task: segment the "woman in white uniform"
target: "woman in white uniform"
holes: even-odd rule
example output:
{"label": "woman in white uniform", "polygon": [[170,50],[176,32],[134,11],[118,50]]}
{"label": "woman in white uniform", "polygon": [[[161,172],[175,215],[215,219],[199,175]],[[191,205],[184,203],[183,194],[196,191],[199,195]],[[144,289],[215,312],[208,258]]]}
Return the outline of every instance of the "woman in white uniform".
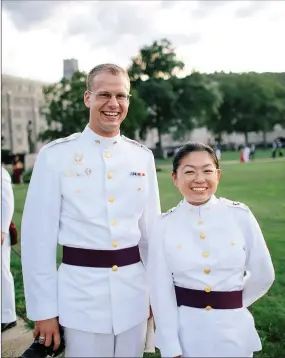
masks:
{"label": "woman in white uniform", "polygon": [[249,208],[243,204],[214,196],[222,173],[215,152],[208,146],[198,143],[190,143],[180,148],[173,160],[173,182],[184,198],[180,204],[161,216],[152,233],[148,263],[148,275],[151,301],[156,327],[156,346],[160,349],[162,357],[251,357],[254,351],[261,351],[261,342],[255,327],[254,319],[247,308],[266,293],[274,281],[274,270],[270,255],[258,223]]}

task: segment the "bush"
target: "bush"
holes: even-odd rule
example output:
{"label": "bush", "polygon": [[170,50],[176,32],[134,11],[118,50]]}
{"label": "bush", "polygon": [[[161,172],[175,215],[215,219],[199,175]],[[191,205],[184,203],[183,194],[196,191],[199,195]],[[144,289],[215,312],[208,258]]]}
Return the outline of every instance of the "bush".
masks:
{"label": "bush", "polygon": [[32,174],[33,169],[32,171],[32,169],[28,169],[28,170],[24,172],[23,177],[23,182],[29,184],[30,182],[30,181]]}

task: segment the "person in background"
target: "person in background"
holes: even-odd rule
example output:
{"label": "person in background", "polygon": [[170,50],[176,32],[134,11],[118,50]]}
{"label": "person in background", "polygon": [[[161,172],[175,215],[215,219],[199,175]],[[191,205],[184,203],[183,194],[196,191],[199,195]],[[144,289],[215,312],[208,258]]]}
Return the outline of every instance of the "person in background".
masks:
{"label": "person in background", "polygon": [[248,145],[246,144],[243,150],[243,158],[245,163],[249,162],[250,156],[250,149]]}
{"label": "person in background", "polygon": [[282,144],[281,140],[279,138],[276,142],[277,151],[280,157],[283,157]]}
{"label": "person in background", "polygon": [[13,166],[12,164],[13,170],[13,183],[16,184],[21,184],[22,182],[23,167],[23,163],[21,161],[19,156],[17,155],[16,154],[14,161]]}
{"label": "person in background", "polygon": [[240,154],[239,158],[241,163],[245,162],[244,161],[244,147],[243,144],[240,148],[239,154]]}
{"label": "person in background", "polygon": [[267,293],[273,282],[275,276],[272,261],[258,222],[248,207],[244,204],[215,196],[221,176],[221,171],[214,149],[199,143],[188,143],[182,147],[173,160],[172,178],[175,185],[183,197],[182,202],[161,216],[154,228],[151,236],[147,271],[152,309],[156,326],[156,346],[160,349],[162,357],[253,357],[253,352],[261,350],[261,342],[256,329],[253,317],[247,308]]}
{"label": "person in background", "polygon": [[2,190],[1,205],[2,214],[1,215],[1,235],[2,257],[2,283],[1,298],[2,302],[1,321],[1,333],[15,326],[17,322],[16,321],[15,296],[14,280],[10,270],[11,242],[9,230],[14,211],[14,195],[10,176],[8,172],[5,168],[1,167],[1,186]]}
{"label": "person in background", "polygon": [[255,144],[252,143],[250,149],[250,159],[253,160],[254,160],[255,154],[255,149],[256,151]]}
{"label": "person in background", "polygon": [[[130,100],[130,81],[126,71],[114,64],[103,64],[95,67],[88,73],[84,101],[89,111],[89,123],[82,132],[52,142],[41,149],[36,160],[27,194],[22,221],[22,262],[27,312],[27,317],[36,322],[34,334],[42,344],[49,346],[53,338],[57,349],[60,341],[59,324],[63,326],[66,345],[65,357],[142,357],[145,349],[150,350],[146,335],[148,326],[151,334],[153,328],[149,323],[150,311],[146,272],[149,234],[153,223],[160,215],[160,200],[154,158],[152,150],[120,134],[120,126],[127,116]],[[58,270],[56,261],[58,244],[62,246],[63,252],[62,262]]]}

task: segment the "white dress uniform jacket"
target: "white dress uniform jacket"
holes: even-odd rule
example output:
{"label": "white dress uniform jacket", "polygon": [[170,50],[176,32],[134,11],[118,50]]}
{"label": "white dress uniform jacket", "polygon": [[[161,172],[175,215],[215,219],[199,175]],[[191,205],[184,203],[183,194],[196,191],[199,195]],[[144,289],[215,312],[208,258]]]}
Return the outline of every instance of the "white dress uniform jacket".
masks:
{"label": "white dress uniform jacket", "polygon": [[[154,229],[150,242],[148,265],[148,276],[151,301],[156,327],[156,345],[161,351],[162,357],[174,357],[180,355],[187,357],[250,357],[254,351],[261,350],[261,343],[255,327],[254,320],[247,308],[266,293],[274,281],[274,270],[269,252],[257,221],[249,209],[245,205],[213,196],[208,203],[200,206],[193,206],[184,200],[177,207],[162,215]],[[184,306],[177,307],[174,285],[190,289],[210,291],[230,291],[243,290],[243,307],[236,309],[211,309],[211,307],[199,308]]]}
{"label": "white dress uniform jacket", "polygon": [[[26,302],[28,318],[32,320],[43,320],[58,316],[61,324],[66,327],[96,333],[119,334],[147,320],[149,313],[149,297],[145,266],[147,262],[149,233],[152,223],[160,214],[159,194],[153,153],[145,147],[121,135],[111,138],[104,138],[97,135],[87,126],[82,133],[52,142],[41,150],[36,161],[28,191],[22,221],[22,260]],[[123,267],[105,268],[80,267],[61,264],[58,270],[56,266],[57,244],[80,248],[102,250],[115,250],[139,245],[142,262]]]}
{"label": "white dress uniform jacket", "polygon": [[1,172],[2,195],[1,199],[1,232],[6,234],[2,247],[2,261],[1,265],[2,269],[2,290],[1,294],[2,300],[2,311],[1,315],[2,323],[11,323],[16,321],[15,298],[14,280],[10,270],[11,244],[9,232],[9,228],[13,217],[14,209],[14,196],[11,182],[11,178],[7,170],[2,167]]}

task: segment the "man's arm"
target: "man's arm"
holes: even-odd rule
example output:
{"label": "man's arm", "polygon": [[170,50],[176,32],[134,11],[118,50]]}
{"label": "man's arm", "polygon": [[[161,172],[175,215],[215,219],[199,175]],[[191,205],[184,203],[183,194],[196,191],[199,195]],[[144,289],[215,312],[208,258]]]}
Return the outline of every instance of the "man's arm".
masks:
{"label": "man's arm", "polygon": [[46,320],[58,316],[57,287],[57,268],[56,264],[58,231],[61,202],[60,178],[53,165],[51,164],[49,148],[44,148],[39,153],[35,164],[27,194],[22,220],[21,240],[22,258],[22,268],[24,284],[27,313],[28,318],[34,321]]}
{"label": "man's arm", "polygon": [[9,229],[12,219],[14,211],[14,196],[11,182],[11,178],[7,170],[2,167],[2,203],[1,224],[1,243],[2,245],[6,237],[9,233]]}
{"label": "man's arm", "polygon": [[145,209],[142,216],[139,221],[139,227],[141,231],[141,238],[139,244],[141,258],[145,267],[146,267],[147,263],[148,253],[148,242],[150,235],[151,230],[153,225],[159,217],[161,213],[160,199],[159,195],[159,191],[154,158],[153,154],[151,153],[149,162],[147,176],[148,174],[148,185],[149,189],[148,196]]}

